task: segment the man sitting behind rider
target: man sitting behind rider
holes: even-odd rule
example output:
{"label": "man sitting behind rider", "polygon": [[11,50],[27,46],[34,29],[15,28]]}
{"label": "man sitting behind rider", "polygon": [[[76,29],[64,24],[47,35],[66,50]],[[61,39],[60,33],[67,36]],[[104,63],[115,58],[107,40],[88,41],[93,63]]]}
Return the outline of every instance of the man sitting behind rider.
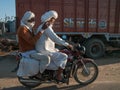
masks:
{"label": "man sitting behind rider", "polygon": [[49,27],[47,28],[41,36],[39,40],[37,41],[36,45],[36,49],[37,51],[46,55],[50,56],[51,62],[53,61],[56,66],[58,67],[58,71],[57,74],[56,79],[61,82],[65,82],[65,80],[61,75],[63,71],[63,68],[64,70],[66,65],[67,59],[67,55],[63,53],[59,52],[59,50],[55,48],[55,43],[59,45],[61,45],[72,48],[72,45],[71,45],[60,38],[54,31],[52,27],[55,21],[58,17],[58,15],[56,11],[52,10],[47,12],[41,16],[41,20],[42,24],[38,27],[37,32],[40,32],[41,30],[41,28],[44,23],[48,24]]}
{"label": "man sitting behind rider", "polygon": [[[50,60],[49,62],[49,57],[46,55],[41,54],[36,52],[35,48],[35,44],[40,37],[44,31],[45,30],[42,30],[47,28],[47,26],[43,25],[43,29],[40,31],[35,35],[34,34],[33,27],[35,24],[35,14],[33,12],[29,11],[25,12],[25,13],[23,17],[22,17],[20,26],[19,27],[17,33],[18,38],[19,50],[20,54],[21,52],[22,57],[23,57],[28,59],[20,60],[19,68],[17,74],[19,76],[32,76],[38,73],[39,71],[39,67],[40,69],[41,74],[45,69],[45,67],[49,64]],[[40,66],[38,66],[40,61],[44,62],[44,65]],[[36,59],[38,60],[30,59],[29,60],[30,57],[31,54],[31,57]]]}

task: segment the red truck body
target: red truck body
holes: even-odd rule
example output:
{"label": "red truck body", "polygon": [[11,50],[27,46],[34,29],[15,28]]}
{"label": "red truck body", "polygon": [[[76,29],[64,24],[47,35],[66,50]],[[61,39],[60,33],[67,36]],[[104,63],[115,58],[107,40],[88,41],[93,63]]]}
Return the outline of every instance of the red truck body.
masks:
{"label": "red truck body", "polygon": [[[68,37],[74,38],[73,37],[73,36],[78,38],[82,40],[81,41],[82,43],[89,42],[89,40],[95,38],[100,40],[105,44],[109,42],[116,42],[120,41],[120,0],[16,0],[16,10],[17,24],[17,28],[19,25],[19,21],[20,23],[21,18],[26,11],[30,10],[34,12],[36,16],[36,24],[35,28],[36,28],[40,25],[41,21],[40,19],[42,14],[49,10],[55,10],[57,11],[59,16],[55,23],[54,28],[55,32],[60,35],[65,35]],[[85,43],[86,47],[88,46]],[[95,57],[94,55],[93,57]]]}
{"label": "red truck body", "polygon": [[[37,27],[40,23],[40,18],[42,14],[48,10],[55,10],[58,12],[59,16],[56,22],[55,29],[56,31],[61,32],[94,32],[103,33],[101,32],[108,33],[116,33],[116,34],[120,33],[120,5],[120,0],[16,0],[16,14],[18,21],[19,22],[24,13],[28,10],[30,10],[34,12],[36,16],[36,25]],[[117,5],[118,3],[119,5]]]}

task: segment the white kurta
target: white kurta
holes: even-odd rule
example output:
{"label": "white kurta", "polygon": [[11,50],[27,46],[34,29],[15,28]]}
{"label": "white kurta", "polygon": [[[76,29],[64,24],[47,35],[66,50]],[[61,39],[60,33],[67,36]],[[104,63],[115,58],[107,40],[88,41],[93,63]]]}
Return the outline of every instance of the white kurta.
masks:
{"label": "white kurta", "polygon": [[[61,45],[65,46],[70,45],[68,43],[63,40],[58,36],[57,35],[53,30],[52,27],[52,25],[48,27],[44,32],[38,41],[37,40],[36,46],[36,50],[39,52],[50,56],[52,61],[50,62],[56,63],[54,64],[58,67],[60,67],[64,69],[67,61],[67,55],[63,53],[59,52],[59,50],[55,48],[55,43],[59,45]],[[42,26],[41,24],[37,30],[38,33],[41,29],[42,30],[41,28]]]}
{"label": "white kurta", "polygon": [[19,68],[17,72],[17,76],[23,76],[21,77],[28,76],[32,76],[38,73],[39,71],[39,61],[29,58],[22,57],[21,62],[20,60]]}
{"label": "white kurta", "polygon": [[22,54],[22,59],[20,61],[19,68],[17,72],[17,75],[20,76],[32,76],[38,73],[38,72],[43,73],[44,71],[50,63],[49,57],[46,56],[42,54],[35,51],[36,50],[30,50],[32,51],[28,51],[20,54]]}

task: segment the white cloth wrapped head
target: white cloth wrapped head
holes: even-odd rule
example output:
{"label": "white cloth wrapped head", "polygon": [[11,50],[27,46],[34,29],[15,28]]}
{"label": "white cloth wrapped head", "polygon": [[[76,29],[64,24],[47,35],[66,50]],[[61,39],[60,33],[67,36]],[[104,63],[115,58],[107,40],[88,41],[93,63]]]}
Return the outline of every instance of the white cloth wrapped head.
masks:
{"label": "white cloth wrapped head", "polygon": [[45,22],[50,20],[52,17],[56,19],[58,18],[58,13],[56,11],[52,10],[49,11],[45,13],[41,16],[41,22]]}
{"label": "white cloth wrapped head", "polygon": [[35,18],[35,14],[34,13],[30,11],[26,11],[21,20],[21,25],[26,26],[31,32],[31,30],[35,24],[35,21],[34,20],[30,22],[27,21]]}

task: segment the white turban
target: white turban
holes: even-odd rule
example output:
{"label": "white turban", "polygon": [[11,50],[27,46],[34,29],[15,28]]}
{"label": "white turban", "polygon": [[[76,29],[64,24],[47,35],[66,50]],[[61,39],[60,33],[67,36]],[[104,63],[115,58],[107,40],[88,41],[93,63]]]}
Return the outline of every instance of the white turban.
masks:
{"label": "white turban", "polygon": [[21,25],[26,26],[31,32],[32,27],[34,26],[35,22],[33,22],[29,23],[28,20],[32,19],[30,18],[35,18],[35,14],[34,13],[30,11],[26,11],[21,20]]}
{"label": "white turban", "polygon": [[30,11],[26,11],[28,12],[25,12],[24,16],[22,17],[21,22],[25,23],[32,18],[36,17],[34,16],[36,15],[32,12]]}
{"label": "white turban", "polygon": [[56,11],[52,10],[49,11],[45,13],[41,16],[41,22],[44,22],[49,21],[53,16],[56,20],[58,17],[58,13]]}

